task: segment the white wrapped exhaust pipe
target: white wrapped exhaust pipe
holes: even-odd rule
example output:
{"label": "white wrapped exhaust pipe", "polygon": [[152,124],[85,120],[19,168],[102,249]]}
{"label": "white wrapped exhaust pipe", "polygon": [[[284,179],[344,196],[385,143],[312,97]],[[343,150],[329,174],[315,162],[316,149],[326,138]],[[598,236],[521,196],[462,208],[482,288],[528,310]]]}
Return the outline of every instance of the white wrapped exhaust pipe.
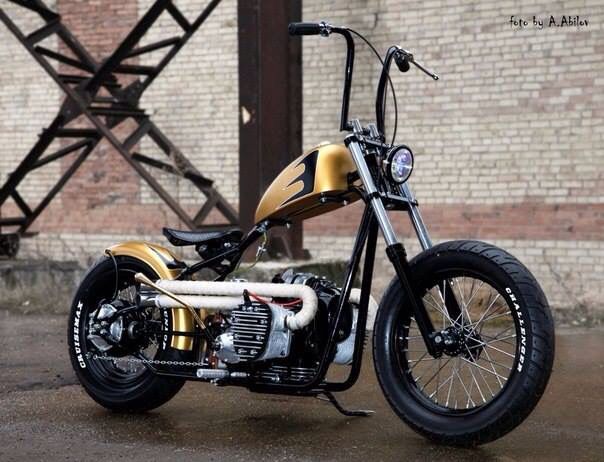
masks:
{"label": "white wrapped exhaust pipe", "polygon": [[[233,309],[243,302],[241,295],[243,291],[247,290],[260,296],[286,298],[298,298],[302,300],[302,309],[293,316],[286,318],[287,327],[292,331],[301,329],[309,324],[315,317],[318,307],[318,300],[315,292],[311,287],[299,284],[254,283],[238,282],[192,281],[183,281],[161,280],[156,284],[163,289],[179,296],[192,307],[198,309],[205,309],[224,310]],[[156,298],[156,306],[167,308],[175,308],[182,307],[178,302],[167,296],[163,295]]]}
{"label": "white wrapped exhaust pipe", "polygon": [[[290,298],[301,298],[303,306],[302,310],[295,315],[287,318],[287,327],[291,330],[298,330],[309,324],[315,316],[318,308],[318,302],[315,292],[308,286],[297,284],[288,284],[233,282],[179,281],[161,280],[156,283],[162,288],[178,295],[181,299],[192,307],[197,309],[218,310],[225,311],[234,309],[243,303],[242,292],[247,290],[262,296]],[[158,307],[165,308],[179,308],[183,306],[169,296],[159,295],[155,302]],[[359,304],[361,293],[360,289],[351,289],[350,302]],[[369,306],[369,312],[377,308],[377,303],[370,295]]]}

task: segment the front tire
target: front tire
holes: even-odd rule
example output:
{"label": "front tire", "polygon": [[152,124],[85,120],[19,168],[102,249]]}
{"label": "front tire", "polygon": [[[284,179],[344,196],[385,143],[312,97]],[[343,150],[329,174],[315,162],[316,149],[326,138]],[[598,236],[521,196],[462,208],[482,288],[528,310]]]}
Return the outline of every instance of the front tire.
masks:
{"label": "front tire", "polygon": [[[458,446],[474,446],[492,441],[511,431],[527,417],[536,405],[543,393],[551,373],[554,356],[554,327],[546,297],[528,269],[507,252],[488,244],[472,241],[445,242],[422,253],[410,262],[413,286],[424,303],[436,330],[444,333],[453,344],[441,358],[433,358],[428,354],[411,313],[407,310],[399,281],[395,278],[384,294],[376,319],[373,343],[374,362],[379,383],[389,403],[398,416],[416,431],[435,442]],[[462,314],[455,320],[448,314],[440,294],[447,293],[442,284],[449,284],[462,308]]]}
{"label": "front tire", "polygon": [[[102,258],[91,268],[84,277],[75,295],[69,319],[68,332],[69,353],[74,370],[80,382],[88,394],[98,403],[105,408],[116,411],[141,412],[153,409],[162,405],[171,399],[183,386],[185,380],[157,376],[143,364],[129,361],[128,351],[120,351],[118,360],[102,359],[104,356],[113,357],[112,350],[104,353],[98,351],[88,338],[90,334],[90,319],[102,303],[110,302],[116,298],[127,299],[136,291],[135,274],[140,271],[152,280],[159,279],[152,269],[142,261],[130,257]],[[151,350],[152,359],[159,359],[165,361],[189,361],[191,354],[170,348],[168,340],[159,338],[147,342],[147,350]],[[164,328],[171,329],[171,318],[163,309],[161,314],[155,313],[155,317],[165,324]],[[119,275],[116,281],[116,266]]]}

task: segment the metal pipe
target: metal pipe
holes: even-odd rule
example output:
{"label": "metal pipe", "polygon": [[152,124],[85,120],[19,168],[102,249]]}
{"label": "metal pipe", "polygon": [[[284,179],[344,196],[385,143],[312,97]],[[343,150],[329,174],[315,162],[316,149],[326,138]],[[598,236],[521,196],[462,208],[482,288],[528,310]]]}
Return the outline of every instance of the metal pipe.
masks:
{"label": "metal pipe", "polygon": [[[225,309],[226,304],[217,297],[210,299],[204,295],[233,296],[240,297],[245,290],[263,296],[285,298],[300,298],[302,302],[302,310],[286,319],[287,327],[291,330],[298,330],[308,325],[314,318],[318,309],[318,297],[311,287],[299,284],[256,283],[240,282],[159,280],[156,285],[164,295],[168,295],[171,299],[197,309],[204,309],[213,308],[213,306],[206,306],[206,302],[210,302],[220,309]],[[228,303],[239,302],[231,306],[238,306],[243,302],[238,299],[233,299]],[[159,299],[161,303],[165,303],[166,299]],[[192,297],[182,297],[182,295],[192,295]],[[177,297],[171,296],[176,293]]]}
{"label": "metal pipe", "polygon": [[[171,309],[183,307],[182,301],[196,309],[204,309],[210,311],[229,311],[233,310],[245,302],[243,297],[215,296],[205,295],[200,294],[198,295],[179,295],[178,298],[181,302],[176,301],[174,298],[165,295],[153,296],[148,297],[140,303],[149,303],[160,308],[166,308]],[[349,301],[355,304],[361,303],[361,289],[356,288],[351,290]],[[370,294],[369,299],[369,310],[377,310],[377,304],[376,300]]]}
{"label": "metal pipe", "polygon": [[142,273],[135,273],[135,281],[146,285],[150,287],[179,303],[179,307],[183,307],[187,308],[202,330],[205,331],[207,329],[204,322],[201,319],[193,307],[184,300],[176,295],[154,283]]}
{"label": "metal pipe", "polygon": [[409,205],[408,212],[413,226],[415,230],[421,246],[423,250],[427,250],[434,246],[433,244],[420,212],[414,196],[407,183],[405,183],[399,188],[402,194],[408,201]]}
{"label": "metal pipe", "polygon": [[349,30],[344,28],[334,27],[331,30],[332,33],[336,33],[341,35],[346,39],[347,47],[347,56],[345,74],[345,79],[343,93],[341,115],[340,131],[345,131],[349,129],[348,122],[349,107],[353,73],[355,56],[355,45],[354,40]]}

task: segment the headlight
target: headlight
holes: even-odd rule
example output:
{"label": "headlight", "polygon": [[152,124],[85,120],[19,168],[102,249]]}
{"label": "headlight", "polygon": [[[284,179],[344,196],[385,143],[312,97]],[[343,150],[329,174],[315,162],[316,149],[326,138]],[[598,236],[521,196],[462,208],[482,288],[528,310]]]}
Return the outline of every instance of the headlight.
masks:
{"label": "headlight", "polygon": [[407,146],[401,145],[393,148],[389,153],[385,162],[385,173],[389,180],[397,184],[401,184],[408,180],[412,173],[414,165],[414,156],[410,149]]}

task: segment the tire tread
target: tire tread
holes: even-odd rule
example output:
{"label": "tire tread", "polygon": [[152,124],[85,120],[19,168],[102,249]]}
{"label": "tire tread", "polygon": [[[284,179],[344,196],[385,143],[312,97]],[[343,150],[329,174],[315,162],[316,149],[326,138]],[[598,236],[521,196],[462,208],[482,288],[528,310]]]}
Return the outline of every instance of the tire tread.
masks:
{"label": "tire tread", "polygon": [[[469,253],[486,259],[502,268],[514,283],[528,310],[531,329],[531,336],[529,340],[532,344],[531,354],[526,356],[524,370],[527,372],[521,375],[523,381],[518,394],[510,399],[509,408],[504,414],[490,424],[471,433],[456,433],[454,428],[447,431],[435,431],[418,421],[412,419],[396,407],[396,402],[384,382],[384,378],[377,352],[380,316],[384,317],[384,309],[379,309],[374,332],[373,353],[377,376],[386,398],[400,418],[416,431],[431,440],[442,444],[466,447],[475,446],[489,442],[501,437],[519,425],[532,411],[543,394],[551,373],[555,349],[553,321],[545,295],[535,278],[525,266],[508,252],[485,242],[463,240],[442,243],[418,255],[410,263],[412,269],[439,255],[454,253]],[[386,294],[398,288],[398,280],[395,278],[388,287],[383,299],[387,298]]]}

